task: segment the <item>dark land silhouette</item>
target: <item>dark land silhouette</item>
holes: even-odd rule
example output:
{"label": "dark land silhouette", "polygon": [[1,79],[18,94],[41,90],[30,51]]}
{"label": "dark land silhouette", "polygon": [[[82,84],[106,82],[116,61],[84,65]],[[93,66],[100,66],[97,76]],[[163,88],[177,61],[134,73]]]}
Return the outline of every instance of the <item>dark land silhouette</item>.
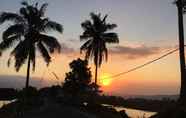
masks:
{"label": "dark land silhouette", "polygon": [[101,99],[100,93],[99,86],[97,86],[93,83],[91,83],[91,72],[89,67],[88,69],[88,61],[86,60],[77,59],[77,60],[72,61],[69,65],[71,69],[66,75],[65,81],[61,84],[63,85],[42,88],[38,90],[33,87],[25,88],[16,92],[15,98],[11,98],[17,100],[7,105],[3,106],[0,110],[0,117],[5,118],[18,118],[16,117],[31,118],[37,117],[41,118],[62,117],[74,118],[74,116],[78,117],[87,118],[105,118],[103,117],[112,118],[129,118],[125,112],[126,111],[117,112],[114,108],[103,106]]}

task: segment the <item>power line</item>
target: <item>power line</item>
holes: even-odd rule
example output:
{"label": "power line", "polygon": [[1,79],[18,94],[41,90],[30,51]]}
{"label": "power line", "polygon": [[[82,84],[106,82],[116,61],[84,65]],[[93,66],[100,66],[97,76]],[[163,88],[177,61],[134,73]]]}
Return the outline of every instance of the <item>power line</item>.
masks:
{"label": "power line", "polygon": [[[56,78],[52,78],[52,80],[56,80],[59,81],[60,79],[54,71],[51,71],[48,67],[47,70],[51,75],[55,77]],[[41,83],[43,81],[45,73],[46,73],[46,69],[43,73],[43,74],[40,81]],[[50,79],[51,79],[51,78],[50,77]]]}
{"label": "power line", "polygon": [[[173,53],[179,50],[178,48],[176,49],[175,49],[171,51],[170,51],[163,55],[153,60],[147,62],[141,65],[135,67],[124,72],[119,73],[115,75],[108,77],[111,78],[115,78],[119,76],[124,75],[137,70],[144,67],[145,66],[146,66],[155,62]],[[102,79],[104,79],[103,77]]]}
{"label": "power line", "polygon": [[60,79],[55,72],[51,72],[55,77],[57,80],[61,80]]}
{"label": "power line", "polygon": [[[179,50],[179,48],[172,50],[157,58],[147,62],[141,65],[135,67],[126,71],[119,73],[109,77],[110,78],[115,78],[119,76],[124,75],[137,70],[146,66],[160,60],[161,59]],[[52,71],[51,73],[55,78],[55,79],[59,81],[59,77],[56,75],[57,74]],[[48,71],[50,71],[49,68]],[[100,79],[105,79],[103,78],[102,78]]]}

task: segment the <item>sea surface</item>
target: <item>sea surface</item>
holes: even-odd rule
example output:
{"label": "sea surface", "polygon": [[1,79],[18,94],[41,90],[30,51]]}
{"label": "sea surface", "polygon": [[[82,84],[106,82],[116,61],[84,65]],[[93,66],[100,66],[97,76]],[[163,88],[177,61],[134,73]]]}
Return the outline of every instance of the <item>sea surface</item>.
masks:
{"label": "sea surface", "polygon": [[125,111],[129,117],[134,118],[148,118],[156,114],[156,112],[153,112],[141,110],[133,109],[122,107],[116,107],[109,105],[102,104],[105,106],[109,106],[114,108],[118,111],[125,110]]}
{"label": "sea surface", "polygon": [[0,101],[0,108],[4,105],[8,104],[14,101],[10,101],[4,100],[5,101]]}

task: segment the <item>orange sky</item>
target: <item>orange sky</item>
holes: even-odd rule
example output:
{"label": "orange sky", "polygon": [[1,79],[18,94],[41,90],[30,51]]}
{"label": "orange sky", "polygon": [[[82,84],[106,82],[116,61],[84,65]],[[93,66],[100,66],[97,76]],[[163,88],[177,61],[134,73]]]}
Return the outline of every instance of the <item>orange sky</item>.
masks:
{"label": "orange sky", "polygon": [[[113,81],[107,86],[102,86],[101,88],[105,93],[110,94],[124,95],[145,94],[151,95],[154,94],[174,94],[179,92],[179,85],[180,85],[178,56],[177,52],[167,57],[160,61],[154,63],[150,65],[135,71],[115,78],[109,78]],[[46,80],[52,80],[53,82],[49,84],[55,84],[59,83],[51,73],[54,72],[61,78],[60,82],[62,82],[64,78],[65,73],[69,71],[68,64],[74,59],[81,57],[77,51],[73,53],[65,54],[57,54],[53,55],[52,63],[47,68],[42,58],[38,57],[36,65],[36,69],[34,73],[30,72],[32,77],[38,77],[39,79],[43,78]],[[160,53],[145,57],[141,57],[137,59],[126,58],[126,56],[121,54],[110,53],[109,58],[107,63],[103,61],[103,64],[99,71],[99,80],[101,75],[108,74],[111,76],[130,69],[136,67],[134,66],[140,65],[148,61],[160,56],[160,55],[165,53],[168,49],[164,49]],[[26,65],[21,68],[20,72],[16,73],[12,63],[11,67],[9,69],[6,65],[6,63],[2,63],[1,66],[5,67],[0,72],[3,75],[18,75],[25,76],[26,70]],[[0,60],[6,62],[6,54]],[[93,74],[94,76],[94,65],[90,64]],[[101,83],[100,81],[100,85],[102,85]]]}
{"label": "orange sky", "polygon": [[[45,81],[49,81],[49,85],[59,83],[51,73],[54,72],[61,78],[60,82],[63,81],[65,73],[69,71],[69,67],[68,64],[73,60],[80,57],[79,48],[83,42],[79,42],[79,35],[83,32],[80,23],[89,18],[89,13],[93,11],[108,14],[108,22],[115,23],[119,26],[114,31],[118,33],[120,40],[120,45],[109,45],[108,47],[110,50],[108,61],[106,64],[104,61],[99,72],[99,76],[107,73],[111,75],[114,75],[135,67],[160,56],[169,50],[175,49],[178,43],[177,36],[177,8],[172,4],[173,0],[117,0],[117,2],[113,2],[113,0],[94,0],[88,1],[76,0],[72,2],[72,0],[43,0],[49,3],[49,6],[47,10],[47,16],[51,18],[51,19],[60,23],[64,26],[64,34],[49,33],[59,39],[62,46],[62,53],[58,55],[57,54],[53,55],[52,63],[46,69],[46,65],[38,53],[35,73],[31,72],[31,77],[36,77],[40,80],[43,77]],[[180,82],[179,63],[178,54],[175,53],[157,62],[138,70],[116,78],[112,78],[110,85],[102,87],[103,91],[108,94],[127,95],[141,94],[145,95],[160,94],[175,94],[179,93]],[[0,87],[3,84],[1,76],[4,75],[9,75],[13,76],[18,75],[26,77],[26,64],[21,68],[20,72],[17,73],[13,67],[14,63],[8,68],[6,63],[9,54],[7,50],[0,59]],[[17,12],[20,6],[19,1],[5,0],[1,0],[0,11],[6,11]],[[5,29],[9,23],[1,25],[0,30],[0,36]],[[94,76],[94,67],[91,61],[90,65]],[[25,80],[21,80],[24,86]]]}

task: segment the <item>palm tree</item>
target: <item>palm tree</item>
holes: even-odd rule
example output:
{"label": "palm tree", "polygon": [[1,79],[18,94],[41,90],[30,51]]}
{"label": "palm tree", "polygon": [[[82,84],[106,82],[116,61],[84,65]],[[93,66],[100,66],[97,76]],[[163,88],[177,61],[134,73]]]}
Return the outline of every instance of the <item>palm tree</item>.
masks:
{"label": "palm tree", "polygon": [[177,6],[178,10],[178,20],[179,36],[179,48],[180,62],[181,78],[181,82],[180,97],[180,102],[181,102],[184,103],[182,102],[186,103],[186,75],[185,60],[184,44],[184,34],[183,19],[183,13],[184,15],[186,8],[185,10],[186,6],[186,1],[184,0],[176,0],[175,2]]}
{"label": "palm tree", "polygon": [[80,37],[81,42],[82,41],[87,41],[81,46],[80,50],[85,52],[85,57],[86,59],[90,59],[93,58],[95,66],[95,84],[97,84],[97,75],[98,67],[100,67],[102,63],[102,61],[104,58],[107,62],[108,52],[106,44],[109,43],[119,43],[118,35],[116,33],[112,32],[109,31],[112,30],[118,26],[115,24],[111,24],[106,22],[107,15],[106,15],[102,18],[101,19],[101,14],[90,13],[91,20],[87,20],[82,23],[81,26],[82,27],[84,31]]}
{"label": "palm tree", "polygon": [[56,51],[60,52],[61,48],[60,44],[57,40],[57,39],[53,37],[46,34],[49,31],[57,31],[61,33],[62,33],[63,30],[62,25],[53,21],[49,20],[49,18],[45,17],[45,12],[48,5],[47,3],[43,4],[42,4],[39,8],[38,3],[30,5],[28,2],[24,1],[22,3],[23,7],[21,8],[20,9],[18,14],[14,13],[6,12],[2,12],[0,16],[0,24],[5,23],[3,22],[9,21],[13,22],[13,25],[11,25],[3,32],[2,37],[3,41],[0,44],[0,50],[1,52],[11,47],[15,44],[17,44],[17,45],[10,54],[10,57],[8,61],[8,65],[10,64],[10,60],[12,56],[15,58],[15,65],[16,71],[19,71],[21,66],[28,60],[27,63],[27,70],[26,83],[25,87],[28,88],[29,84],[30,70],[30,64],[32,63],[33,72],[35,70],[36,50],[37,47],[48,66],[51,60],[50,53],[54,53]]}

